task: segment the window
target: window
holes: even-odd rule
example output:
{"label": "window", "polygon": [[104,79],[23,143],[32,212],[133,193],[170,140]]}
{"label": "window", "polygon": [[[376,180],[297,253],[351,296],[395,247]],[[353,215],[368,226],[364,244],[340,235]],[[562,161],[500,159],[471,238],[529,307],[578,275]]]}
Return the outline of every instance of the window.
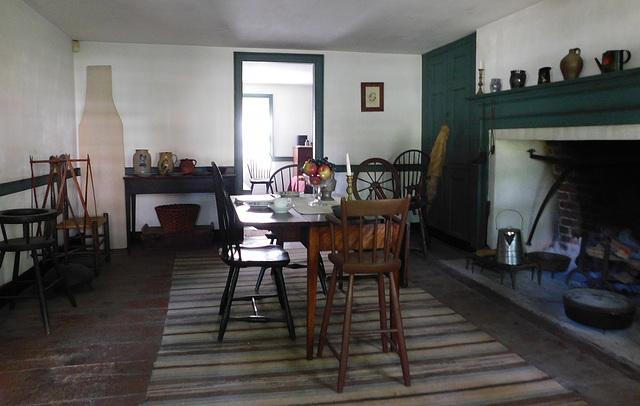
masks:
{"label": "window", "polygon": [[273,96],[269,94],[243,94],[242,117],[243,156],[246,157],[262,155],[267,152],[273,156]]}

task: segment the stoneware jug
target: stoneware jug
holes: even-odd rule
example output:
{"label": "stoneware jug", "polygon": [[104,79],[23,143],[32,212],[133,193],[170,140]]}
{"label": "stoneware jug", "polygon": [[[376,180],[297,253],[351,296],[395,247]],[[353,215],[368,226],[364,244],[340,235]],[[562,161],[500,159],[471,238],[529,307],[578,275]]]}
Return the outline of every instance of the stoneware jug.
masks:
{"label": "stoneware jug", "polygon": [[583,67],[583,61],[580,55],[581,51],[580,48],[573,48],[575,49],[570,49],[568,54],[561,60],[560,64],[560,68],[563,76],[565,80],[570,79],[577,78],[581,72]]}
{"label": "stoneware jug", "polygon": [[177,156],[171,152],[160,152],[159,155],[158,170],[161,175],[165,175],[168,173],[173,171],[177,162]]}
{"label": "stoneware jug", "polygon": [[136,149],[135,153],[133,157],[133,166],[135,174],[142,174],[151,173],[151,166],[152,162],[151,157],[147,149]]}
{"label": "stoneware jug", "polygon": [[179,167],[180,171],[186,174],[192,174],[195,170],[195,165],[197,164],[197,160],[188,158],[186,159],[182,159],[181,158]]}
{"label": "stoneware jug", "polygon": [[527,79],[526,71],[522,70],[512,70],[511,73],[509,81],[510,85],[512,89],[524,87]]}

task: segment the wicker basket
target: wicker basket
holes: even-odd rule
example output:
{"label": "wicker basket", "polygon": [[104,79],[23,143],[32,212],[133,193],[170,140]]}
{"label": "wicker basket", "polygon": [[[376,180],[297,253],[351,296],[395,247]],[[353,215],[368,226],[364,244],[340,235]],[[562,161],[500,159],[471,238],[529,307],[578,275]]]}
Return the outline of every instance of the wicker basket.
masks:
{"label": "wicker basket", "polygon": [[155,207],[156,212],[164,233],[189,232],[194,231],[197,218],[200,210],[200,206],[196,204],[174,204],[170,205],[164,205]]}

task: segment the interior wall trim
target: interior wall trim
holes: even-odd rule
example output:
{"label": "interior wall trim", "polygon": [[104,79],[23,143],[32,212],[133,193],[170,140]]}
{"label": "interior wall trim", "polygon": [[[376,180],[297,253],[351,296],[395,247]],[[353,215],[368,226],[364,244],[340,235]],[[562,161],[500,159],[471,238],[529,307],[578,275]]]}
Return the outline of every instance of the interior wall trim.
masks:
{"label": "interior wall trim", "polygon": [[572,79],[474,96],[469,98],[482,106],[482,123],[485,130],[491,129],[588,126],[603,125],[640,124],[640,68],[630,70],[607,73],[589,77]]}
{"label": "interior wall trim", "polygon": [[[21,179],[19,180],[2,183],[0,185],[0,197],[33,189],[33,183],[37,187],[39,187],[47,185],[49,180],[49,175],[42,175],[34,178],[32,184],[32,178]],[[80,176],[80,168],[74,168],[76,176]],[[69,171],[67,174],[67,179],[71,178],[71,174]]]}

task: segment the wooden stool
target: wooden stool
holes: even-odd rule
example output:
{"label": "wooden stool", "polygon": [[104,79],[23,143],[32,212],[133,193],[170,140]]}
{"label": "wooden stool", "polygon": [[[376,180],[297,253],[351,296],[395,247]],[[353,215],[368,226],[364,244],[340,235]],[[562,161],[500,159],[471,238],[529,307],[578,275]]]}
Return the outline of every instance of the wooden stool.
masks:
{"label": "wooden stool", "polygon": [[[318,357],[322,356],[325,345],[339,361],[337,392],[343,392],[346,377],[351,336],[366,334],[380,335],[383,352],[388,352],[389,347],[399,355],[404,384],[410,386],[411,380],[398,294],[396,279],[402,265],[401,248],[411,196],[401,199],[371,200],[341,200],[341,219],[331,214],[326,216],[330,224],[332,248],[328,258],[334,265],[322,322],[318,347]],[[356,277],[373,279],[377,282],[378,306],[354,306],[354,285]],[[357,312],[369,312],[374,311],[379,313],[379,328],[371,329],[352,329],[352,313]],[[344,313],[340,352],[328,339],[328,329],[332,313]],[[347,295],[344,310],[333,311],[333,302],[339,280],[345,277],[348,281]],[[385,277],[389,279],[390,320],[387,320],[387,310],[385,294]]]}

